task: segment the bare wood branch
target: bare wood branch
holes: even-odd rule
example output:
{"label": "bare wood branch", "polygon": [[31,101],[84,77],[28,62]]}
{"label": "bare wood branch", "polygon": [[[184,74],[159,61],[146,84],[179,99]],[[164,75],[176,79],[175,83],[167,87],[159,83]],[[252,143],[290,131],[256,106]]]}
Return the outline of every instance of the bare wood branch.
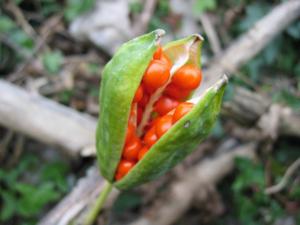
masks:
{"label": "bare wood branch", "polygon": [[253,26],[249,31],[244,34],[221,54],[212,61],[206,70],[203,71],[204,76],[203,79],[204,84],[199,91],[199,93],[216,81],[219,77],[225,73],[230,76],[242,66],[246,62],[255,56],[259,52],[277,35],[281,32],[291,23],[300,16],[300,0],[290,0],[284,2],[278,6],[273,9],[269,14],[264,17]]}
{"label": "bare wood branch", "polygon": [[210,19],[208,14],[206,12],[202,12],[200,16],[200,20],[204,29],[205,32],[207,36],[213,52],[216,56],[217,55],[221,52],[221,45],[219,40],[218,35]]}
{"label": "bare wood branch", "polygon": [[[265,114],[267,115],[268,111],[272,110],[276,106],[277,109],[275,114],[280,118],[278,119],[276,129],[278,133],[277,135],[282,135],[295,136],[300,137],[300,115],[295,112],[290,108],[277,105],[271,103],[271,100],[267,97],[250,91],[243,88],[236,88],[233,97],[232,101],[224,103],[222,110],[222,112],[225,116],[230,117],[242,124],[248,125],[252,125],[258,122],[259,119]],[[267,116],[267,121],[264,122],[264,124],[269,123],[270,116]],[[261,127],[266,125],[261,124],[257,124]]]}
{"label": "bare wood branch", "polygon": [[148,24],[154,12],[156,4],[157,4],[157,0],[146,0],[144,5],[144,9],[139,18],[137,18],[136,22],[133,27],[133,35],[135,36],[143,34],[147,30]]}
{"label": "bare wood branch", "polygon": [[[95,165],[89,169],[89,171],[85,178],[81,178],[76,186],[64,199],[42,218],[40,224],[45,225],[56,225],[60,223],[60,221],[65,221],[64,217],[67,215],[68,220],[73,220],[75,224],[78,224],[88,211],[81,211],[77,208],[86,208],[92,205],[96,198],[94,196],[102,190],[102,186],[103,180],[100,176]],[[180,176],[180,174],[185,173],[186,169],[189,168],[196,163],[196,161],[203,157],[204,154],[209,151],[211,152],[215,147],[215,142],[210,141],[206,141],[199,147],[200,148],[191,155],[179,166],[174,169],[176,174],[176,175]],[[148,196],[144,198],[152,198],[156,193],[156,189],[162,186],[167,182],[168,177],[164,177],[155,181],[150,184],[145,184],[145,186],[140,187],[140,192],[147,192]],[[112,203],[112,201],[116,196],[119,193],[115,190],[110,202],[106,205],[108,209]],[[85,202],[81,203],[84,199],[90,199]],[[81,205],[74,204],[74,202],[79,202]],[[95,189],[95,192],[89,191]],[[149,191],[150,188],[153,191]]]}
{"label": "bare wood branch", "polygon": [[245,157],[253,159],[255,156],[255,144],[249,144],[244,146],[241,146],[228,153],[225,153],[203,162],[186,172],[185,176],[173,183],[165,192],[167,196],[163,201],[160,200],[160,205],[155,205],[150,209],[148,209],[146,214],[129,225],[168,225],[172,224],[185,213],[193,201],[194,197],[201,195],[203,199],[208,199],[209,190],[206,188],[213,186],[232,170],[234,166],[234,157]]}
{"label": "bare wood branch", "polygon": [[77,158],[84,149],[94,145],[94,138],[96,123],[95,119],[87,115],[81,114],[69,108],[43,97],[29,93],[7,82],[0,80],[0,88],[1,92],[0,99],[0,124],[25,134],[36,139],[46,143],[56,145],[66,149],[65,153]]}
{"label": "bare wood branch", "polygon": [[[76,155],[81,152],[83,148],[93,149],[86,154],[94,154],[94,148],[91,147],[94,142],[95,121],[91,118],[87,119],[80,114],[71,109],[59,105],[41,97],[33,96],[0,80],[0,89],[2,94],[0,96],[0,123],[37,139],[46,143],[55,144],[70,150],[71,155]],[[296,0],[289,0],[277,7],[268,15],[258,22],[254,27],[235,43],[225,51],[219,59],[214,60],[205,72],[205,79],[213,78],[225,72],[231,72],[235,70],[252,57],[260,50],[277,34],[281,31],[300,14],[300,2]],[[280,126],[283,130],[282,133],[297,133],[299,136],[299,122],[294,123],[297,116],[287,110],[285,118]],[[248,115],[244,112],[243,115]],[[44,124],[46,121],[48,125]]]}

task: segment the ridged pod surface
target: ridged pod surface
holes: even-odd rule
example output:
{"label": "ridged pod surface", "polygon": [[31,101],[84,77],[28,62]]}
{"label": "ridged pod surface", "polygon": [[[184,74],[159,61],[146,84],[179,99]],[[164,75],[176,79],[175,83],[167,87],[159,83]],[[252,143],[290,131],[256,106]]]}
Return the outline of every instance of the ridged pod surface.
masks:
{"label": "ridged pod surface", "polygon": [[[195,105],[189,112],[177,122],[160,138],[124,177],[118,181],[114,181],[114,177],[118,164],[122,157],[122,150],[125,144],[126,130],[133,100],[135,93],[142,81],[146,69],[154,53],[158,49],[159,40],[163,33],[163,30],[157,30],[132,40],[123,45],[105,67],[102,75],[102,79],[100,91],[100,114],[96,136],[97,142],[97,154],[102,175],[117,188],[123,190],[132,188],[136,186],[154,179],[160,176],[181,161],[189,154],[194,151],[201,141],[208,135],[212,128],[219,112],[225,87],[228,79],[224,76],[218,81],[199,96],[186,101],[191,102]],[[175,72],[184,65],[188,64],[200,68],[200,58],[202,41],[202,37],[198,35],[192,35],[186,38],[172,42],[163,47],[163,51],[172,63],[171,74],[170,80]],[[162,92],[168,83],[156,91],[157,95]]]}

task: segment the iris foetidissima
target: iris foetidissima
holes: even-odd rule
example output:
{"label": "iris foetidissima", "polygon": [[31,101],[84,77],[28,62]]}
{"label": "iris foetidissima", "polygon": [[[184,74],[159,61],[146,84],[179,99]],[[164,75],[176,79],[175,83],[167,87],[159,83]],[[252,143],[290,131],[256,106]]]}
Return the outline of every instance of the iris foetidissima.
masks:
{"label": "iris foetidissima", "polygon": [[225,87],[227,83],[227,79],[225,75],[205,90],[200,92],[199,85],[206,85],[201,83],[202,77],[200,65],[200,57],[203,38],[197,34],[169,43],[161,48],[160,43],[161,37],[165,34],[163,30],[157,30],[131,40],[122,45],[105,67],[103,71],[99,97],[100,113],[96,136],[97,154],[101,173],[108,182],[87,219],[85,224],[91,224],[100,210],[113,186],[121,190],[133,188],[141,184],[157,178],[181,161],[196,148],[199,144],[210,132],[219,112]]}

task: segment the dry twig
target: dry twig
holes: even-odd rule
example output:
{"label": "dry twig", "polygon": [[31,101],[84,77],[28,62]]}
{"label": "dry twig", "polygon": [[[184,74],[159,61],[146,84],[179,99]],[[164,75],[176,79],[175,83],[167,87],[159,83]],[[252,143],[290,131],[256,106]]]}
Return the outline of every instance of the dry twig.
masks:
{"label": "dry twig", "polygon": [[20,25],[24,32],[28,35],[33,39],[35,40],[37,39],[37,35],[35,31],[30,24],[29,24],[24,15],[22,12],[22,10],[16,5],[14,1],[9,1],[7,2],[9,3],[5,4],[5,8],[13,14],[16,20],[18,25]]}
{"label": "dry twig", "polygon": [[208,40],[211,46],[213,53],[217,56],[221,51],[221,45],[219,40],[218,35],[215,29],[213,23],[212,25],[211,19],[210,19],[208,14],[204,12],[200,14],[200,20],[203,26],[203,28],[208,38]]}
{"label": "dry twig", "polygon": [[285,188],[288,183],[288,182],[295,172],[297,172],[299,167],[300,167],[300,158],[297,159],[297,160],[292,163],[292,165],[290,165],[283,177],[279,183],[273,186],[269,187],[265,190],[265,193],[269,195],[274,194],[279,192],[283,189]]}
{"label": "dry twig", "polygon": [[134,31],[132,32],[133,36],[141,35],[142,34],[147,30],[148,24],[154,12],[157,2],[157,0],[145,0],[144,7],[143,11],[137,19],[132,29]]}
{"label": "dry twig", "polygon": [[13,82],[19,79],[22,75],[22,73],[26,68],[33,60],[34,58],[42,48],[44,46],[46,46],[46,43],[49,38],[51,35],[55,30],[56,29],[54,29],[61,20],[62,19],[62,15],[60,13],[59,15],[55,15],[49,19],[45,26],[47,26],[47,30],[46,28],[45,31],[41,36],[38,36],[38,39],[36,44],[30,56],[28,56],[25,60],[19,67],[17,71],[10,75],[8,79]]}

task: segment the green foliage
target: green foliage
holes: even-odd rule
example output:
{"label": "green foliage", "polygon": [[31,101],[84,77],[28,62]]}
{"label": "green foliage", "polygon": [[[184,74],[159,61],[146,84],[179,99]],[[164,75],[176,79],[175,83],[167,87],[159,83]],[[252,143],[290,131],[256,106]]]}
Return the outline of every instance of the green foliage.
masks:
{"label": "green foliage", "polygon": [[40,0],[41,10],[42,15],[45,17],[47,17],[55,13],[58,13],[61,9],[61,7],[58,1],[56,0]]}
{"label": "green foliage", "polygon": [[90,10],[94,6],[95,2],[95,0],[87,0],[83,1],[79,0],[67,0],[67,4],[65,9],[64,12],[64,16],[68,22],[70,22],[80,15]]}
{"label": "green foliage", "polygon": [[[295,90],[300,90],[300,65],[298,49],[299,49],[300,27],[300,22],[298,21],[290,25],[285,32],[279,35],[272,41],[268,44],[266,48],[244,66],[241,71],[242,74],[249,77],[253,83],[262,86],[263,80],[261,75],[270,74],[270,76],[287,75],[292,79],[296,79],[296,83],[295,87],[288,90],[280,90],[276,89],[272,95],[274,101],[282,103],[294,108],[294,109],[299,110],[300,106],[299,96],[295,95]],[[239,34],[245,32],[249,29],[261,18],[266,15],[273,6],[271,2],[259,2],[250,2],[246,5],[244,18],[240,19],[234,27],[232,33],[236,32]],[[272,93],[272,88],[268,91]]]}
{"label": "green foliage", "polygon": [[113,210],[116,214],[120,214],[125,211],[128,210],[132,209],[140,205],[141,205],[143,197],[133,192],[128,191],[126,192],[122,192],[114,204],[113,209]]}
{"label": "green foliage", "polygon": [[[30,54],[33,50],[34,46],[34,42],[33,41],[24,31],[20,29],[12,19],[6,15],[0,15],[0,29],[1,37],[6,37],[9,42],[10,42],[22,51],[24,55],[25,54],[27,55]],[[17,55],[20,52],[16,52]]]}
{"label": "green foliage", "polygon": [[238,174],[233,183],[231,187],[232,191],[233,191],[234,211],[235,216],[239,219],[241,223],[246,225],[265,224],[270,224],[274,222],[278,218],[283,215],[283,210],[277,201],[264,194],[265,183],[264,179],[264,169],[261,163],[254,163],[248,159],[238,158],[236,161],[236,165],[238,170]]}
{"label": "green foliage", "polygon": [[45,52],[42,56],[43,65],[46,70],[51,74],[57,73],[60,69],[64,59],[63,55],[60,51],[56,50],[57,51],[49,51]]}
{"label": "green foliage", "polygon": [[[228,212],[225,217],[237,219],[237,224],[251,225],[262,224],[274,224],[275,220],[283,217],[287,214],[285,205],[272,196],[264,194],[264,191],[266,187],[265,178],[266,169],[268,169],[269,176],[273,178],[271,183],[277,183],[281,180],[289,165],[300,156],[298,146],[286,141],[279,141],[276,147],[274,154],[267,159],[270,166],[265,168],[263,162],[254,162],[245,158],[237,158],[235,162],[237,171],[235,175],[234,180],[231,184],[222,186],[224,193],[228,199],[228,205],[230,205]],[[290,201],[292,202],[299,201],[300,197],[300,188],[297,182],[290,182],[280,194],[281,198],[285,201]],[[223,224],[225,218],[223,218],[216,224]],[[296,215],[294,219],[298,219]],[[230,185],[230,189],[228,189],[229,185]]]}
{"label": "green foliage", "polygon": [[16,26],[16,25],[12,19],[5,15],[1,15],[0,18],[0,30],[1,34],[3,32],[8,32],[17,27]]}
{"label": "green foliage", "polygon": [[245,18],[242,19],[238,24],[238,29],[243,32],[247,31],[247,30],[253,26],[255,22],[262,18],[270,9],[271,6],[269,4],[262,2],[256,2],[256,1],[252,3],[247,5],[246,8],[246,13]]}
{"label": "green foliage", "polygon": [[12,218],[17,216],[21,218],[22,223],[18,224],[35,224],[37,217],[43,210],[46,205],[59,199],[68,189],[68,185],[66,181],[66,175],[69,170],[68,166],[64,163],[59,161],[53,162],[48,162],[41,166],[39,160],[34,155],[26,154],[21,159],[18,165],[12,169],[0,169],[0,176],[1,190],[0,194],[2,201],[2,205],[0,215],[0,222],[8,222]]}
{"label": "green foliage", "polygon": [[296,110],[299,110],[300,108],[300,101],[299,97],[296,96],[288,90],[281,90],[281,91],[274,94],[273,97],[273,101],[276,102],[282,103],[287,105],[291,107]]}
{"label": "green foliage", "polygon": [[143,9],[143,6],[141,2],[139,1],[130,1],[129,4],[129,8],[130,12],[135,13],[141,13]]}
{"label": "green foliage", "polygon": [[255,186],[256,189],[257,187],[260,191],[263,189],[264,185],[264,173],[262,165],[253,163],[253,162],[247,159],[243,158],[237,158],[235,161],[237,168],[240,173],[238,177],[235,181],[232,186],[232,188],[235,193],[239,193],[243,191],[245,189],[251,186]]}
{"label": "green foliage", "polygon": [[219,118],[218,117],[215,123],[213,128],[212,133],[211,135],[216,138],[221,138],[223,137],[225,133],[223,128],[221,119]]}
{"label": "green foliage", "polygon": [[160,0],[154,13],[150,20],[149,24],[148,29],[149,32],[157,29],[163,29],[167,32],[171,29],[169,23],[168,25],[165,21],[164,23],[164,18],[168,16],[170,12],[170,8],[169,1],[167,0]]}
{"label": "green foliage", "polygon": [[58,97],[60,102],[64,104],[68,105],[74,93],[73,90],[64,90],[64,91],[59,93]]}
{"label": "green foliage", "polygon": [[90,73],[98,77],[99,76],[100,76],[101,69],[99,65],[100,64],[94,63],[88,63],[88,69],[89,73]]}
{"label": "green foliage", "polygon": [[196,0],[195,5],[194,3],[194,7],[193,9],[195,14],[198,14],[209,10],[213,10],[216,9],[217,5],[217,1],[215,0]]}
{"label": "green foliage", "polygon": [[289,35],[295,39],[300,39],[300,21],[296,21],[295,23],[291,25],[287,28],[287,32]]}

